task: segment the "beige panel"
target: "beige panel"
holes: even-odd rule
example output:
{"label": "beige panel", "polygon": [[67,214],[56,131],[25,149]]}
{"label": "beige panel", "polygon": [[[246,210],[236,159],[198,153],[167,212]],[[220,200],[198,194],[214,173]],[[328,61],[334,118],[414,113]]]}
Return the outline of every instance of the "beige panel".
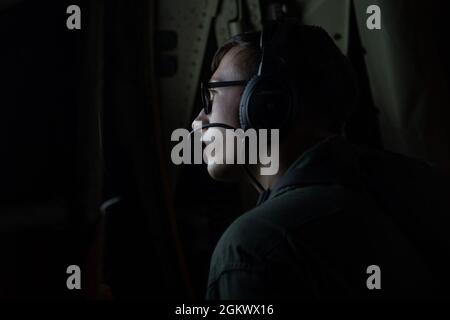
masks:
{"label": "beige panel", "polygon": [[192,109],[200,74],[209,31],[211,27],[212,17],[216,14],[218,2],[218,0],[193,0],[187,1],[169,0],[159,1],[158,26],[158,30],[169,30],[176,31],[178,35],[178,45],[176,49],[172,51],[166,51],[163,53],[177,56],[178,71],[174,77],[160,79],[161,109],[165,133],[165,141],[170,142],[170,135],[174,129],[189,126]]}
{"label": "beige panel", "polygon": [[337,45],[345,55],[347,54],[348,46],[349,30],[350,0],[297,0],[296,2],[301,9],[301,18],[304,24],[321,26],[326,30],[335,41]]}
{"label": "beige panel", "polygon": [[[245,0],[231,1],[221,1],[215,24],[215,30],[218,48],[221,45],[232,36],[252,29],[257,30],[261,30],[261,12],[258,0]],[[249,21],[251,25],[244,25],[244,19]],[[248,14],[248,16],[244,16],[244,12]]]}

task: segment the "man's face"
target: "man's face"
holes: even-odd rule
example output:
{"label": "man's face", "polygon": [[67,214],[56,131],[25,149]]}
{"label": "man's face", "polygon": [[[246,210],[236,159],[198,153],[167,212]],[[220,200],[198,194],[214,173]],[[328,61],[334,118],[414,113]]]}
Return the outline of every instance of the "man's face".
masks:
{"label": "man's face", "polygon": [[[228,87],[210,88],[213,99],[211,112],[206,115],[202,109],[192,124],[192,128],[194,129],[206,124],[213,123],[220,123],[228,125],[234,128],[240,128],[239,115],[239,108],[240,100],[243,90],[243,86],[232,86]],[[225,129],[221,128],[212,127],[203,130],[203,136],[205,141],[212,135],[218,136],[213,132],[222,131],[224,151],[224,153],[217,152],[212,158],[208,157],[208,172],[213,179],[224,181],[230,181],[238,179],[241,173],[241,169],[235,164],[227,164],[225,142]],[[212,82],[230,81],[247,80],[240,69],[239,64],[239,54],[243,49],[239,47],[232,47],[224,56],[210,80]],[[218,164],[213,162],[221,162],[217,160],[220,158],[223,164]]]}

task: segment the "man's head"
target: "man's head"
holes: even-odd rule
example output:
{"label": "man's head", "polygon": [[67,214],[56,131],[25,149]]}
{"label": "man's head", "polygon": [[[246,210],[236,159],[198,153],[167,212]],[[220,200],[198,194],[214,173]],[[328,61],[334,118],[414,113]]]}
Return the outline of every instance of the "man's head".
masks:
{"label": "man's head", "polygon": [[[283,25],[283,42],[276,45],[276,54],[280,60],[284,61],[285,68],[278,75],[289,83],[298,98],[294,106],[296,112],[289,125],[295,130],[289,130],[290,135],[299,135],[297,129],[339,133],[344,123],[352,111],[355,97],[356,87],[352,69],[348,61],[325,31],[319,27],[305,26],[295,21],[290,21]],[[224,81],[249,80],[257,73],[261,57],[260,32],[250,32],[233,37],[218,49],[213,59],[211,82]],[[224,123],[236,128],[240,127],[239,108],[244,86],[239,85],[211,89],[212,107],[209,115],[202,110],[193,123],[193,128],[199,124],[218,123]],[[226,180],[233,179],[239,174],[236,166],[208,164],[208,170],[211,176],[219,180]],[[205,133],[221,130],[216,128],[209,128]],[[301,136],[296,136],[294,140],[301,140]],[[292,138],[283,140],[292,142]]]}

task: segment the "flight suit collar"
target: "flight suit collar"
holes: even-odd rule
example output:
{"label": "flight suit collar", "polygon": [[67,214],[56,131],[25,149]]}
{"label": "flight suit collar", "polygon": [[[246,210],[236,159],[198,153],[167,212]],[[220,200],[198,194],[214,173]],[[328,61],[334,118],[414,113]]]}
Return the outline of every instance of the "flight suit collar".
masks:
{"label": "flight suit collar", "polygon": [[286,171],[278,180],[272,188],[260,193],[257,203],[257,207],[266,201],[279,195],[287,190],[301,186],[324,184],[359,185],[361,182],[360,172],[355,147],[348,142],[344,137],[337,135],[333,135],[322,140],[302,154]]}

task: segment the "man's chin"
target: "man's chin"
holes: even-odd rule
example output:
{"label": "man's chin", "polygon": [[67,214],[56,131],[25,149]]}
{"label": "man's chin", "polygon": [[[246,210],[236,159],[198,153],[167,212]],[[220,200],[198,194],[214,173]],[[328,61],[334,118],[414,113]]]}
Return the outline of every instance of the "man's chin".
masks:
{"label": "man's chin", "polygon": [[210,163],[207,167],[208,172],[211,178],[218,181],[227,182],[236,182],[240,180],[240,178],[242,171],[238,165],[224,164],[220,164]]}

